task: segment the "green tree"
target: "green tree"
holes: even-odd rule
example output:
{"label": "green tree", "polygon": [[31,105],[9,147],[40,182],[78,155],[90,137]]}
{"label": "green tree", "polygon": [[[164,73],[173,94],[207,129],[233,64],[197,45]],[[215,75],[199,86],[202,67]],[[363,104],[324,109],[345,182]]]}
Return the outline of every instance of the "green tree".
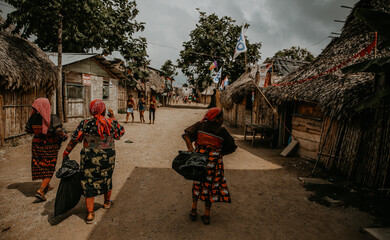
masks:
{"label": "green tree", "polygon": [[287,49],[279,50],[279,51],[275,53],[274,57],[285,57],[289,58],[293,60],[297,60],[301,61],[312,62],[314,59],[314,55],[313,57],[312,53],[305,49],[298,46],[293,46],[289,49]]}
{"label": "green tree", "polygon": [[135,1],[123,0],[12,0],[5,0],[17,9],[8,15],[4,28],[14,23],[15,27],[14,33],[21,33],[22,37],[28,38],[32,35],[36,36],[35,42],[45,51],[58,51],[58,68],[57,101],[57,111],[61,119],[64,119],[62,104],[63,89],[62,74],[62,51],[71,52],[85,52],[92,48],[100,49],[105,53],[110,53],[115,50],[119,50],[126,59],[130,59],[135,47],[139,46],[143,39],[133,39],[133,33],[144,30],[144,23],[137,22],[135,18],[138,13]]}
{"label": "green tree", "polygon": [[167,60],[161,67],[160,71],[164,73],[163,74],[167,77],[172,79],[172,78],[178,74],[176,71],[176,67],[172,62],[171,60]]}
{"label": "green tree", "polygon": [[[232,58],[242,26],[236,25],[234,19],[226,16],[219,18],[216,14],[207,15],[205,12],[199,11],[200,17],[195,29],[191,31],[189,41],[183,43],[184,50],[180,51],[180,59],[178,59],[178,65],[184,74],[189,78],[188,82],[201,90],[212,84],[212,75],[209,68],[213,61],[217,61],[219,69],[222,66],[222,77],[228,75],[231,81],[236,80],[239,76],[245,72],[245,54],[240,54],[233,63]],[[261,43],[254,43],[252,45],[246,37],[247,55],[247,64],[256,63],[260,58],[260,53]],[[245,28],[250,27],[246,23]]]}

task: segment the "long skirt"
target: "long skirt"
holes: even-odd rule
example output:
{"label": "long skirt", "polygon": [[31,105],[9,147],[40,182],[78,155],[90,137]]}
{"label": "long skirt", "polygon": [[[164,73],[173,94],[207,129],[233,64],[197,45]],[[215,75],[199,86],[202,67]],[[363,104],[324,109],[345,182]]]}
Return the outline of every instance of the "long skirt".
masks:
{"label": "long skirt", "polygon": [[35,180],[48,178],[52,178],[53,174],[54,174],[55,168],[57,161],[58,156],[58,152],[60,148],[60,144],[57,138],[51,138],[44,136],[34,136],[32,143],[32,160],[31,164],[32,172],[32,180]]}
{"label": "long skirt", "polygon": [[81,153],[80,167],[81,179],[81,184],[83,191],[84,196],[88,198],[92,197],[106,193],[112,189],[112,175],[114,170],[115,164],[115,150],[113,149],[82,148]]}
{"label": "long skirt", "polygon": [[200,153],[204,153],[208,152],[208,159],[206,180],[203,182],[194,182],[192,190],[193,198],[196,199],[198,198],[203,201],[210,202],[226,202],[230,203],[231,199],[224,175],[224,167],[221,153],[218,151],[208,151],[206,148],[200,147],[195,150],[195,151]]}

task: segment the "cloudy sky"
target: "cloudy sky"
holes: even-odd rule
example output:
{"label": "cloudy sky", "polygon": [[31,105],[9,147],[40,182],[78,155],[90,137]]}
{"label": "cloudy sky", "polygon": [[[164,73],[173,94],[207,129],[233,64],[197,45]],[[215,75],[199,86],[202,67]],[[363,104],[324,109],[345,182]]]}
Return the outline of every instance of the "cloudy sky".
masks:
{"label": "cloudy sky", "polygon": [[[146,29],[141,35],[148,39],[148,54],[151,61],[151,66],[159,69],[165,61],[169,59],[175,62],[179,55],[178,49],[182,49],[182,43],[189,40],[189,33],[194,29],[199,17],[196,7],[208,14],[216,13],[219,17],[229,16],[236,20],[238,24],[247,23],[251,25],[245,34],[249,42],[262,42],[261,54],[262,60],[273,55],[276,51],[293,46],[298,46],[306,48],[317,56],[330,41],[329,36],[331,32],[340,32],[343,23],[334,22],[335,19],[344,20],[351,10],[339,6],[344,5],[353,7],[357,0],[229,0],[200,0],[196,1],[190,0],[137,0],[139,12],[137,19],[146,23]],[[181,73],[177,78],[177,83],[182,83],[186,81]]]}
{"label": "cloudy sky", "polygon": [[[196,7],[208,14],[216,13],[219,17],[229,16],[236,20],[237,24],[249,23],[250,27],[245,33],[250,42],[262,42],[261,55],[262,61],[279,50],[293,46],[298,46],[309,49],[316,57],[330,41],[329,36],[331,32],[340,32],[343,23],[334,22],[335,19],[344,20],[351,10],[339,6],[344,5],[352,7],[358,0],[235,0],[137,0],[138,8],[140,12],[137,17],[138,21],[146,22],[146,30],[139,35],[146,37],[148,41],[148,53],[152,67],[159,69],[165,61],[169,59],[175,62],[179,56],[179,52],[182,48],[182,43],[189,40],[189,33],[194,29],[199,17]],[[187,81],[183,75],[179,73],[176,84],[180,85]],[[9,8],[2,4],[0,0],[0,6],[3,12],[9,12]]]}

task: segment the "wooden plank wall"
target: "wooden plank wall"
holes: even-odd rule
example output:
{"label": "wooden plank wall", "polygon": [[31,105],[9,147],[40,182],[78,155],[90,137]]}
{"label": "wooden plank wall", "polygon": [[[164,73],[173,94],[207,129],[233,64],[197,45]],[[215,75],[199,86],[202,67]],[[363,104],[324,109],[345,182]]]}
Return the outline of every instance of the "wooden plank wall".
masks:
{"label": "wooden plank wall", "polygon": [[383,102],[382,104],[359,114],[352,118],[338,121],[332,120],[328,116],[324,120],[321,141],[322,146],[327,129],[330,125],[330,130],[324,146],[323,154],[320,158],[320,163],[329,170],[340,175],[345,177],[352,182],[367,187],[376,188],[390,188],[390,108],[389,103]]}
{"label": "wooden plank wall", "polygon": [[292,121],[292,133],[297,139],[299,143],[298,154],[302,157],[313,159],[317,159],[317,153],[319,148],[319,144],[321,136],[322,121],[313,118],[301,116],[293,116]]}
{"label": "wooden plank wall", "polygon": [[252,110],[252,115],[254,119],[254,123],[266,125],[274,127],[276,127],[278,123],[278,121],[273,111],[270,107],[266,101],[260,94],[257,90],[255,93],[255,97],[254,106]]}
{"label": "wooden plank wall", "polygon": [[28,92],[18,91],[8,91],[2,90],[0,93],[3,99],[2,103],[3,105],[0,110],[1,112],[1,122],[0,126],[2,127],[1,134],[2,139],[0,139],[3,143],[4,139],[5,139],[25,133],[24,132],[25,126],[31,113],[31,107],[34,102],[37,98],[43,97],[47,97],[46,93],[46,89],[42,89],[38,90],[33,90]]}

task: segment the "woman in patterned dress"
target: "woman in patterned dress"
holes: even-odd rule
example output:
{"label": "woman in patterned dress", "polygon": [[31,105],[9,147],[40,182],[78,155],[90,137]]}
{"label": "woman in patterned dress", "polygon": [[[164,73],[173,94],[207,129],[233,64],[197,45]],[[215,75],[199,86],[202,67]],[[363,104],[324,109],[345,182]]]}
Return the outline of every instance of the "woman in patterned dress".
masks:
{"label": "woman in patterned dress", "polygon": [[[199,153],[203,153],[208,155],[207,173],[206,180],[202,182],[194,182],[192,189],[192,209],[189,217],[194,221],[197,219],[197,203],[199,199],[205,202],[205,210],[204,214],[201,218],[204,224],[210,224],[210,211],[212,203],[219,202],[231,202],[230,194],[226,182],[224,175],[224,169],[222,157],[235,151],[237,147],[235,144],[234,140],[228,132],[222,125],[223,121],[223,112],[217,108],[211,108],[206,114],[202,120],[187,128],[183,137],[189,151],[194,151]],[[195,142],[195,151],[192,144],[192,143]]]}
{"label": "woman in patterned dress", "polygon": [[36,192],[35,197],[41,201],[46,201],[45,194],[53,188],[49,184],[54,173],[59,151],[62,141],[66,141],[67,137],[66,132],[62,129],[62,125],[59,119],[56,115],[51,114],[51,107],[48,98],[37,98],[32,106],[32,112],[24,130],[28,133],[34,134],[32,142],[32,180],[43,179],[40,189]]}
{"label": "woman in patterned dress", "polygon": [[86,219],[86,223],[93,223],[95,215],[94,212],[94,197],[98,195],[104,194],[104,203],[103,207],[108,210],[114,203],[110,199],[112,191],[112,176],[115,165],[115,145],[114,140],[118,140],[124,135],[124,129],[113,116],[108,119],[105,117],[106,109],[104,102],[100,100],[93,100],[89,106],[92,118],[81,121],[77,128],[72,135],[71,140],[63,154],[65,158],[79,142],[83,141],[83,147],[80,153],[80,163],[81,183],[88,213]]}

